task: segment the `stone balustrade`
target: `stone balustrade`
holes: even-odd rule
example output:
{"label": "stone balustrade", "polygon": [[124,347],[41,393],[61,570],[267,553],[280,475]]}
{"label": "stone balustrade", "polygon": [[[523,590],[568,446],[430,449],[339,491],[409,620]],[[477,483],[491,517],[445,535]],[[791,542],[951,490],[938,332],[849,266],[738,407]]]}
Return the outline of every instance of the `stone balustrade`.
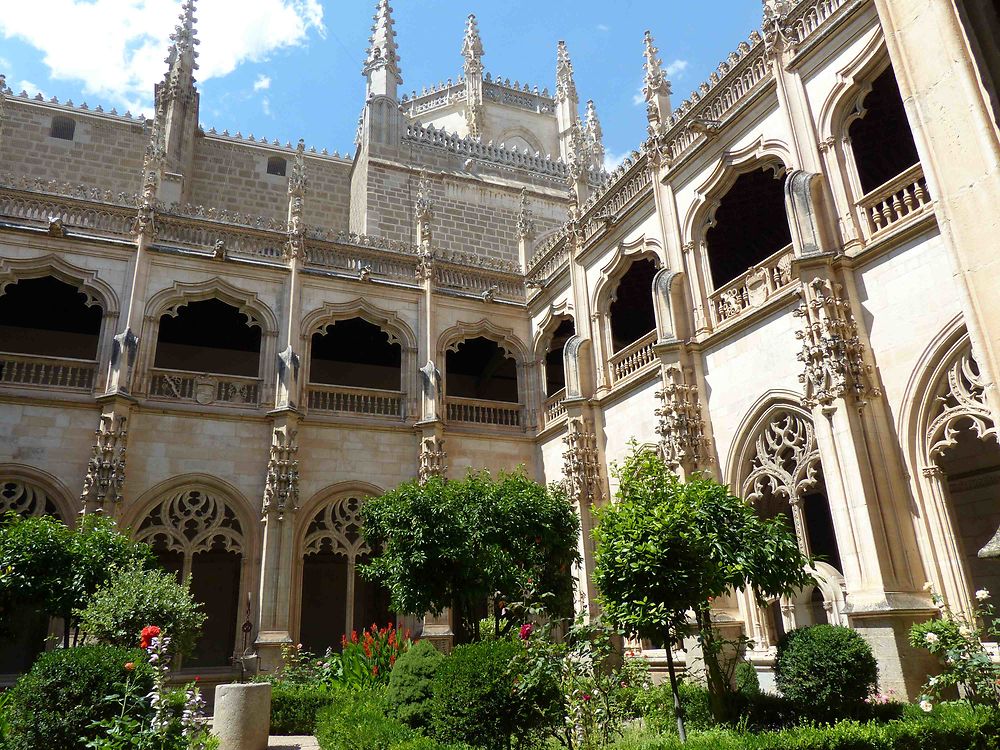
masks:
{"label": "stone balustrade", "polygon": [[655,329],[610,357],[609,362],[612,386],[629,378],[657,360],[653,347],[657,337]]}
{"label": "stone balustrade", "polygon": [[403,406],[405,402],[404,394],[400,391],[373,389],[309,383],[307,387],[307,404],[310,411],[341,414],[350,414],[401,419],[404,417]]}
{"label": "stone balustrade", "polygon": [[96,380],[97,362],[90,360],[59,358],[37,355],[0,353],[0,383],[84,391],[92,390]]}
{"label": "stone balustrade", "polygon": [[446,419],[451,422],[461,422],[492,426],[521,428],[523,421],[522,416],[523,406],[511,402],[493,401],[455,397],[446,397]]}
{"label": "stone balustrade", "polygon": [[867,237],[871,238],[907,219],[923,213],[931,203],[931,198],[921,165],[917,163],[896,177],[862,197],[858,203]]}
{"label": "stone balustrade", "polygon": [[180,402],[190,402],[202,405],[258,406],[260,400],[261,380],[257,378],[244,377],[224,374],[202,373],[160,368],[152,368],[149,372],[149,386],[147,392],[150,399]]}
{"label": "stone balustrade", "polygon": [[564,387],[551,396],[547,398],[543,405],[542,412],[543,423],[540,427],[544,429],[564,419],[567,415],[567,410],[564,401],[567,392]]}
{"label": "stone balustrade", "polygon": [[714,325],[718,325],[737,317],[750,310],[759,307],[776,294],[789,286],[792,282],[791,263],[794,256],[793,245],[788,245],[751,268],[741,276],[712,293],[709,298]]}

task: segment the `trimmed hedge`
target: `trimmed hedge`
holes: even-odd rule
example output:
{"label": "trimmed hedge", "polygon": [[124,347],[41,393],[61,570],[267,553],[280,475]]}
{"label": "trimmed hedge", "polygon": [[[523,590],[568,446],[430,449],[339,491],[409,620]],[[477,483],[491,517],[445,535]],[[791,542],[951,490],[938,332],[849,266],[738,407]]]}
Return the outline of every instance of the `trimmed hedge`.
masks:
{"label": "trimmed hedge", "polygon": [[329,704],[335,699],[331,688],[323,684],[300,684],[276,680],[271,683],[272,689],[271,712],[271,735],[309,735],[314,734],[318,711]]}
{"label": "trimmed hedge", "polygon": [[388,706],[383,692],[379,690],[365,690],[336,687],[331,689],[332,703],[319,711],[316,721],[316,738],[322,750],[471,750],[468,746],[444,744],[423,735],[387,715]]}
{"label": "trimmed hedge", "polygon": [[391,671],[386,697],[393,714],[401,721],[411,727],[424,730],[430,726],[434,676],[446,656],[426,640],[421,640],[415,644],[401,656],[397,660]]}
{"label": "trimmed hedge", "polygon": [[758,734],[742,734],[732,730],[718,729],[693,733],[683,746],[675,736],[657,736],[639,735],[626,738],[613,745],[613,750],[1000,750],[1000,712],[962,703],[941,705],[928,715],[915,716],[909,711],[907,718],[886,723],[861,723],[846,720],[831,726],[807,726]]}
{"label": "trimmed hedge", "polygon": [[[153,684],[153,672],[142,650],[103,645],[89,645],[51,651],[40,656],[27,674],[22,676],[11,690],[6,703],[7,720],[9,724],[9,747],[13,750],[37,750],[41,748],[58,748],[62,750],[82,750],[95,735],[90,723],[117,716],[121,706],[108,701],[107,696],[123,694],[126,681],[137,681],[142,694],[148,693]],[[126,671],[125,663],[134,663],[134,671]]]}

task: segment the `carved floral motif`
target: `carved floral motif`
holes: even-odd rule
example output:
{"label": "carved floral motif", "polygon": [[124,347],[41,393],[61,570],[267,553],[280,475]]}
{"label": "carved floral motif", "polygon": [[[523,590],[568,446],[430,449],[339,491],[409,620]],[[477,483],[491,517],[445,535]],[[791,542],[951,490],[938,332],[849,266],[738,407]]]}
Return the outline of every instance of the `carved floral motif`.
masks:
{"label": "carved floral motif", "polygon": [[274,430],[267,471],[262,510],[262,515],[265,519],[271,514],[275,515],[278,521],[282,521],[286,512],[291,513],[297,510],[299,496],[298,485],[299,476],[297,454],[297,432],[284,427]]}
{"label": "carved floral motif", "polygon": [[599,460],[596,441],[596,436],[590,421],[583,417],[573,417],[567,420],[567,434],[562,438],[565,448],[563,452],[564,463],[563,468],[565,489],[570,498],[582,508],[597,502],[601,496]]}
{"label": "carved floral motif", "polygon": [[445,476],[447,469],[447,454],[444,448],[444,440],[434,435],[423,438],[421,442],[420,449],[418,479],[422,483],[434,476]]}
{"label": "carved floral motif", "polygon": [[665,369],[666,385],[656,393],[663,405],[654,412],[659,419],[656,430],[660,437],[659,445],[664,459],[673,470],[683,468],[690,471],[711,460],[705,449],[704,424],[702,419],[697,387],[686,382],[685,375],[679,367],[671,366]]}
{"label": "carved floral motif", "polygon": [[82,492],[80,498],[81,503],[92,505],[98,510],[103,509],[105,501],[118,502],[122,501],[122,489],[125,477],[127,437],[126,417],[112,414],[103,414],[100,419],[99,427],[95,432],[95,441],[88,464]]}
{"label": "carved floral motif", "polygon": [[965,427],[970,427],[981,440],[997,440],[997,427],[992,420],[984,392],[984,383],[977,364],[972,355],[971,348],[967,347],[959,353],[948,367],[946,376],[938,388],[937,399],[939,406],[927,429],[926,438],[929,456],[936,457],[943,455],[948,448],[956,445],[958,433]]}

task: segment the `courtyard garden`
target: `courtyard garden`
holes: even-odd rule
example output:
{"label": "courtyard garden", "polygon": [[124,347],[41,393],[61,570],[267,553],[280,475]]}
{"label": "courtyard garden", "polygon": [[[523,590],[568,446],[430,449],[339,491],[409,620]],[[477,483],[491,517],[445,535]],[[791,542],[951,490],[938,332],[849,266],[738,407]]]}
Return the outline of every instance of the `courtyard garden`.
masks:
{"label": "courtyard garden", "polygon": [[[812,568],[783,519],[762,519],[749,504],[706,476],[680,481],[656,454],[637,448],[616,470],[617,501],[596,511],[592,561],[586,564],[579,550],[580,517],[561,487],[536,484],[521,473],[470,472],[464,479],[410,482],[366,503],[362,510],[366,542],[379,553],[362,567],[362,575],[386,588],[399,615],[450,614],[455,638],[448,653],[388,621],[345,635],[339,648],[318,654],[286,646],[281,673],[253,678],[271,683],[271,734],[315,735],[323,750],[667,750],[683,746],[701,750],[922,750],[1000,750],[1000,669],[981,643],[1000,637],[989,591],[976,592],[976,612],[955,613],[932,591],[941,615],[911,628],[910,643],[938,658],[939,666],[914,704],[879,692],[877,662],[867,641],[850,628],[822,624],[787,632],[776,646],[775,692],[762,689],[747,655],[754,645],[743,636],[729,641],[713,621],[712,601],[733,591],[748,591],[761,606],[810,584]],[[58,647],[41,653],[13,687],[0,695],[0,749],[197,750],[215,747],[198,683],[180,684],[172,669],[196,644],[205,618],[185,583],[158,567],[148,546],[133,542],[107,519],[87,517],[75,531],[50,518],[23,518],[10,514],[0,524],[0,615],[5,629],[26,612],[61,623]],[[583,603],[573,585],[574,572],[589,564],[600,599]],[[658,644],[666,661],[665,673],[652,673],[642,645]],[[674,664],[674,653],[687,647],[685,664]]]}

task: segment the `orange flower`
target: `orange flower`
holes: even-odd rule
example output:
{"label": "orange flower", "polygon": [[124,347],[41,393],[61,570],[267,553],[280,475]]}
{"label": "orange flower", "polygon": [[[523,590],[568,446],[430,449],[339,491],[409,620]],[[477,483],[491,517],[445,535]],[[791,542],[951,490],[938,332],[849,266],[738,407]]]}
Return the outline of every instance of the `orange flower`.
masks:
{"label": "orange flower", "polygon": [[125,670],[130,672],[134,670],[135,666],[134,662],[128,662],[124,664],[124,666]]}

